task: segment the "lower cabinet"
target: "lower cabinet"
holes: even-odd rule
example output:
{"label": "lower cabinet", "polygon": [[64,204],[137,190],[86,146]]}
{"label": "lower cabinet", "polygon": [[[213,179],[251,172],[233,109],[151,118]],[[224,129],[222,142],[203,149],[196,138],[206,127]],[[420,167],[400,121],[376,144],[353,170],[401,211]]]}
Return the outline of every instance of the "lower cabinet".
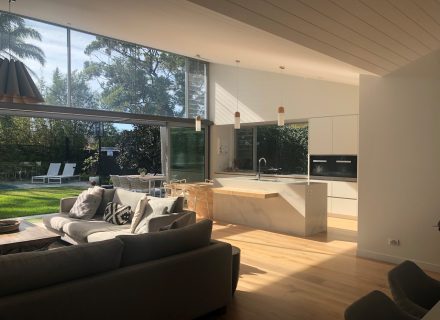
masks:
{"label": "lower cabinet", "polygon": [[356,218],[358,214],[358,200],[356,199],[336,198],[332,197],[328,197],[328,204],[330,204],[328,208],[328,213],[331,214],[347,216],[351,217]]}
{"label": "lower cabinet", "polygon": [[313,182],[326,183],[328,187],[327,210],[329,215],[341,216],[345,216],[348,218],[357,218],[358,212],[358,195],[357,182],[332,181],[326,180],[312,180]]}

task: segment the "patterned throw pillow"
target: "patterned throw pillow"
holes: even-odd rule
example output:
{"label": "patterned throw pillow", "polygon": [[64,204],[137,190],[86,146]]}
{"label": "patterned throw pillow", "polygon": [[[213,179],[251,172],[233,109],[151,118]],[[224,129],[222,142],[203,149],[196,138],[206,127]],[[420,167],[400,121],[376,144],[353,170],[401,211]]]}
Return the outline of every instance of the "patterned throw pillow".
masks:
{"label": "patterned throw pillow", "polygon": [[112,202],[109,202],[106,207],[104,213],[104,220],[107,222],[118,225],[122,225],[128,223],[130,219],[131,215],[131,207]]}

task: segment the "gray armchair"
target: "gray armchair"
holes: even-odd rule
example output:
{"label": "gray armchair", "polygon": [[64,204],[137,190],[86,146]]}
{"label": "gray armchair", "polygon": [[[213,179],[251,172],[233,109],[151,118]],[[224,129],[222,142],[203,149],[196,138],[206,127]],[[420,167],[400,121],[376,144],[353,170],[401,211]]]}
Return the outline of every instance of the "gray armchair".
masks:
{"label": "gray armchair", "polygon": [[416,317],[421,318],[440,300],[440,282],[430,277],[414,263],[410,261],[404,261],[404,262],[392,269],[388,274],[388,279],[392,295],[395,301],[402,309]]}
{"label": "gray armchair", "polygon": [[391,320],[389,319],[398,320],[416,320],[420,319],[406,313],[402,310],[385,294],[379,291],[373,291],[356,301],[345,310],[345,320]]}

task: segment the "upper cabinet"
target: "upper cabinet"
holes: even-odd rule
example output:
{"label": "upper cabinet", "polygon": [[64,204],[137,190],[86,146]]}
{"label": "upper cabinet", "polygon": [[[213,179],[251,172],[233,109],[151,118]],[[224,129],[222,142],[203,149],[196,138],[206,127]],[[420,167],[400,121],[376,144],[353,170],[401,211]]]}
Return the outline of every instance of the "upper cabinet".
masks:
{"label": "upper cabinet", "polygon": [[327,117],[325,118],[313,118],[309,120],[309,153],[314,155],[321,154],[332,154],[333,146],[332,130],[333,122],[331,117]]}
{"label": "upper cabinet", "polygon": [[358,152],[358,115],[353,115],[351,116],[342,116],[333,118],[333,154],[349,154],[356,155]]}
{"label": "upper cabinet", "polygon": [[313,118],[309,120],[309,153],[313,155],[342,154],[358,155],[358,115],[350,115],[348,116],[343,116],[319,118]]}

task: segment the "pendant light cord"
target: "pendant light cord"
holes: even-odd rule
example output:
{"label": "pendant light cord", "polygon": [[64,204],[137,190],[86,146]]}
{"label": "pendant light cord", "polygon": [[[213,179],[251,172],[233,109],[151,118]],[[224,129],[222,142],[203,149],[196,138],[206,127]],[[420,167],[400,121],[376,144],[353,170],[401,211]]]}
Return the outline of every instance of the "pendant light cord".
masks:
{"label": "pendant light cord", "polygon": [[284,106],[284,97],[285,91],[283,77],[283,72],[285,68],[284,66],[280,66],[279,69],[280,67],[281,82],[281,106]]}
{"label": "pendant light cord", "polygon": [[239,105],[239,97],[240,87],[239,70],[239,66],[240,60],[236,60],[236,69],[237,85],[236,102],[236,110],[238,113]]}

